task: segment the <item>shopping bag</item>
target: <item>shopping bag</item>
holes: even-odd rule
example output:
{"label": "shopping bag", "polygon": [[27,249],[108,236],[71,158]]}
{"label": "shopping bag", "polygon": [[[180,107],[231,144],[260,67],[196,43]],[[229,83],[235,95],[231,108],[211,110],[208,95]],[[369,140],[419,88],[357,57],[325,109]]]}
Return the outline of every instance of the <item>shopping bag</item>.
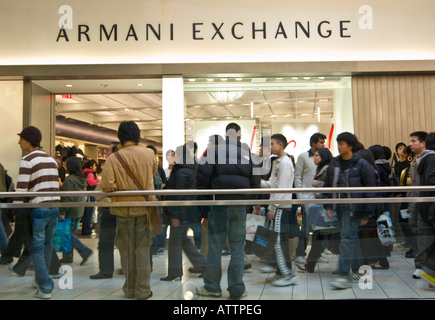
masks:
{"label": "shopping bag", "polygon": [[247,214],[246,217],[246,241],[253,241],[257,230],[258,225],[259,226],[264,226],[266,217],[264,216],[253,214]]}
{"label": "shopping bag", "polygon": [[259,225],[256,232],[251,248],[252,252],[257,256],[262,259],[266,261],[270,261],[274,259],[275,249],[275,245],[277,241],[278,237],[278,233],[272,230],[265,227]]}
{"label": "shopping bag", "polygon": [[401,209],[400,212],[401,218],[403,219],[407,219],[411,216],[410,215],[409,209]]}
{"label": "shopping bag", "polygon": [[388,246],[396,242],[395,234],[392,222],[388,211],[387,211],[382,214],[381,214],[377,220],[377,230],[378,236],[383,246]]}
{"label": "shopping bag", "polygon": [[72,219],[70,218],[66,218],[62,220],[60,219],[59,218],[58,222],[53,240],[53,245],[56,251],[57,252],[66,253],[71,252],[71,227]]}

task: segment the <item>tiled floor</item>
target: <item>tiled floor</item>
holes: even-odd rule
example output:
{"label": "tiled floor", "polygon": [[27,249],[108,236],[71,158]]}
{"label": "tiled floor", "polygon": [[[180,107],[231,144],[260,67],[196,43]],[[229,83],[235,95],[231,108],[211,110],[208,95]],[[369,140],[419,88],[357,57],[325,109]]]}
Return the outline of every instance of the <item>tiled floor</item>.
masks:
{"label": "tiled floor", "polygon": [[[253,267],[246,271],[244,278],[247,289],[249,300],[330,300],[345,299],[349,300],[364,299],[435,299],[435,289],[431,289],[423,280],[418,280],[411,278],[414,271],[413,259],[404,258],[405,250],[395,247],[389,260],[390,264],[390,270],[373,270],[373,289],[361,289],[358,283],[354,283],[351,289],[341,290],[334,290],[329,283],[335,276],[331,273],[335,270],[337,263],[337,255],[324,255],[330,262],[318,264],[316,272],[310,274],[298,272],[299,280],[296,285],[287,287],[274,287],[265,280],[274,275],[262,273],[258,270],[263,264],[254,256],[249,256]],[[126,300],[121,289],[125,276],[116,274],[113,279],[97,280],[90,280],[89,275],[96,273],[98,269],[96,246],[98,239],[83,239],[84,243],[93,248],[95,253],[84,266],[80,266],[80,256],[76,254],[72,265],[73,287],[61,289],[59,285],[59,280],[55,280],[56,285],[51,300]],[[154,265],[151,281],[153,296],[150,300],[206,300],[214,298],[199,297],[195,294],[196,288],[202,286],[204,280],[186,271],[190,266],[188,259],[184,259],[185,274],[182,281],[168,282],[160,281],[160,278],[166,276],[167,258],[165,253],[153,257]],[[24,277],[14,276],[5,265],[0,265],[0,300],[26,300],[33,299],[33,272],[29,270]],[[224,270],[221,288],[226,289],[226,274]],[[229,257],[223,256],[223,267],[227,268]],[[116,249],[116,268],[120,268],[118,251]],[[228,300],[228,294],[225,290],[223,296],[218,299]]]}

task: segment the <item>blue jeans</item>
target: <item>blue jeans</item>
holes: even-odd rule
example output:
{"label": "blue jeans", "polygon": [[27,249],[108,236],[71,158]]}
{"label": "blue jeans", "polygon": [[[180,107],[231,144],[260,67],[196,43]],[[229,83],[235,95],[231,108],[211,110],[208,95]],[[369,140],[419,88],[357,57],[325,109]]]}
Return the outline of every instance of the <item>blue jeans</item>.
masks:
{"label": "blue jeans", "polygon": [[73,260],[73,250],[76,249],[80,255],[82,257],[87,254],[92,250],[85,245],[80,240],[74,233],[77,228],[80,218],[73,218],[71,224],[71,230],[70,228],[71,234],[71,252],[65,253],[63,253],[63,258],[69,260]]}
{"label": "blue jeans", "polygon": [[339,261],[339,268],[340,274],[344,275],[348,275],[351,269],[356,270],[363,264],[362,259],[361,251],[358,238],[359,223],[359,219],[353,215],[353,214],[350,210],[337,208],[337,215],[339,223],[340,228]]}
{"label": "blue jeans", "polygon": [[0,209],[0,254],[3,255],[6,249],[8,244],[8,240],[5,229],[3,224],[2,217],[2,213]]}
{"label": "blue jeans", "polygon": [[33,222],[32,242],[29,249],[31,258],[32,259],[35,275],[35,279],[41,292],[50,294],[54,287],[54,282],[49,276],[49,271],[53,250],[52,240],[56,229],[59,211],[58,208],[37,208],[32,210]]}
{"label": "blue jeans", "polygon": [[237,298],[241,296],[245,289],[243,280],[244,270],[244,246],[246,231],[246,213],[245,206],[213,206],[210,211],[210,215],[208,223],[208,232],[209,240],[208,244],[207,265],[206,271],[204,275],[204,283],[207,290],[213,292],[221,292],[220,282],[222,277],[221,258],[222,250],[224,249],[227,237],[230,248],[231,256],[227,274],[228,278],[228,290],[230,295]]}

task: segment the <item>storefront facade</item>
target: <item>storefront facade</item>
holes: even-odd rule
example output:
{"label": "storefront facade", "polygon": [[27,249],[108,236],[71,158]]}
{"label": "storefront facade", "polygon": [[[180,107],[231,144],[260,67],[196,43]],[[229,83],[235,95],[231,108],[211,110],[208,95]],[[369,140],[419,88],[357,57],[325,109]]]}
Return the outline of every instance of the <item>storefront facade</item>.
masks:
{"label": "storefront facade", "polygon": [[[143,1],[131,0],[122,2],[109,0],[103,2],[23,1],[1,4],[0,23],[0,106],[3,116],[0,121],[0,133],[3,137],[1,162],[16,176],[20,154],[16,135],[25,125],[37,125],[43,132],[43,147],[54,155],[56,140],[56,94],[97,94],[90,82],[99,80],[98,93],[156,93],[161,95],[161,140],[154,140],[160,145],[162,153],[190,139],[199,140],[198,132],[214,123],[228,121],[246,121],[247,144],[258,145],[262,130],[286,132],[300,149],[289,151],[298,153],[308,146],[304,135],[319,129],[332,141],[340,131],[353,131],[366,146],[378,143],[393,148],[398,141],[407,142],[408,134],[415,130],[432,131],[435,124],[435,111],[431,103],[435,101],[435,44],[430,40],[434,24],[435,2],[423,0],[399,4],[393,1],[295,1],[221,1],[217,3],[197,0],[181,1]],[[323,101],[319,94],[313,101],[311,119],[304,119],[302,113],[276,113],[269,100],[270,113],[259,116],[261,105],[253,100],[240,102],[237,107],[251,111],[246,115],[226,100],[226,113],[218,117],[187,114],[189,108],[203,110],[202,104],[187,105],[187,97],[199,92],[254,93],[294,93],[309,90],[319,92],[330,90],[333,98],[332,115],[328,118],[320,118]],[[135,88],[101,87],[102,82],[121,81],[135,81]],[[89,84],[88,88],[69,87],[73,81]],[[277,102],[293,104],[304,99],[297,97]],[[53,83],[64,85],[62,89],[53,89]],[[140,79],[146,85],[137,88]],[[211,131],[203,131],[202,136],[210,135]],[[302,123],[308,124],[299,129],[295,128]],[[274,118],[266,124],[265,117]],[[252,141],[253,127],[257,130]],[[328,88],[328,80],[335,83]],[[143,126],[152,125],[144,120]],[[202,141],[198,153],[203,151]]]}

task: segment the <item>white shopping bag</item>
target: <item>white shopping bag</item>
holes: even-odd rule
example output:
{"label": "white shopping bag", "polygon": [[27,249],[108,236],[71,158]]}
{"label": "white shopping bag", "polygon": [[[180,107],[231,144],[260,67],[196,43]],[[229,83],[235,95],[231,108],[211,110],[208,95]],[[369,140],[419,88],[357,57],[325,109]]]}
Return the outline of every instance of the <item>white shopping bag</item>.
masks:
{"label": "white shopping bag", "polygon": [[258,225],[263,226],[264,226],[266,217],[264,216],[253,214],[247,214],[246,217],[246,240],[249,241],[253,241],[257,230]]}
{"label": "white shopping bag", "polygon": [[394,229],[392,223],[389,212],[387,211],[378,217],[377,222],[377,230],[379,238],[382,244],[382,245],[387,246],[392,244],[396,242]]}
{"label": "white shopping bag", "polygon": [[411,216],[410,215],[409,209],[402,209],[400,210],[401,218],[403,219],[407,219]]}

